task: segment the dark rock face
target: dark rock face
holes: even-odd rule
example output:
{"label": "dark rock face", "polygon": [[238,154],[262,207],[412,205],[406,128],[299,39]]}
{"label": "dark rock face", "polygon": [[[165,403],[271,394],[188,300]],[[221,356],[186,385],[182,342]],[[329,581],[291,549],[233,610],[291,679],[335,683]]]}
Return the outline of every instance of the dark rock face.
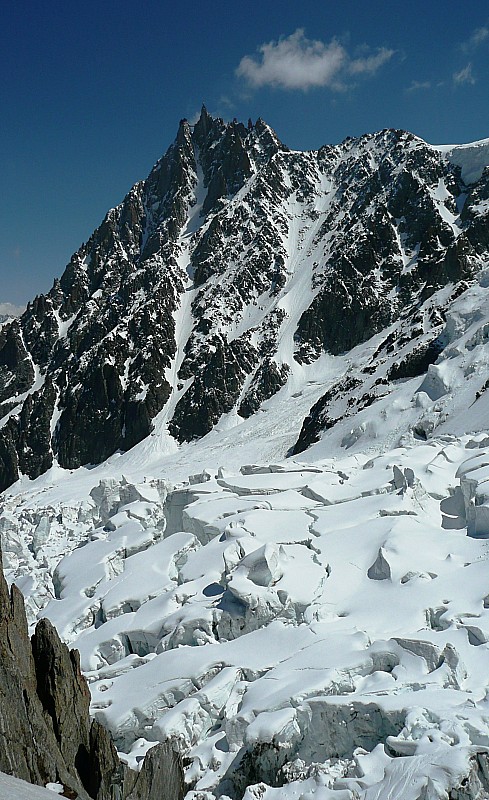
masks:
{"label": "dark rock face", "polygon": [[354,378],[350,377],[335,383],[316,403],[312,408],[303,423],[301,431],[298,439],[291,451],[291,455],[295,455],[301,453],[320,438],[320,433],[324,430],[332,428],[339,419],[332,410],[331,406],[336,402],[347,396],[360,385],[360,381]]}
{"label": "dark rock face", "polygon": [[162,743],[150,749],[146,756],[140,773],[133,773],[126,779],[124,800],[170,800],[174,798],[183,798],[185,791],[181,764],[168,743]]}
{"label": "dark rock face", "polygon": [[7,399],[20,394],[29,389],[34,379],[34,370],[32,362],[22,340],[19,322],[15,320],[9,324],[4,326],[0,331],[0,403],[4,403]]}
{"label": "dark rock face", "polygon": [[39,622],[31,642],[29,638],[22,594],[14,585],[9,593],[0,563],[0,770],[32,783],[44,785],[48,782],[61,782],[69,796],[78,797],[82,800],[151,800],[162,797],[172,800],[182,800],[184,792],[182,767],[179,758],[167,743],[155,747],[144,764],[141,773],[134,773],[120,762],[108,731],[89,717],[90,696],[87,684],[80,671],[78,651],[69,650],[60,640],[51,623],[46,618]]}
{"label": "dark rock face", "polygon": [[2,573],[0,577],[0,599],[1,607],[0,634],[0,696],[2,725],[0,735],[0,769],[28,781],[43,785],[49,781],[59,780],[72,791],[79,792],[82,798],[88,797],[76,772],[70,770],[60,750],[56,737],[52,717],[48,718],[37,690],[37,677],[36,664],[28,635],[22,596],[14,585],[9,593]]}
{"label": "dark rock face", "polygon": [[[489,256],[488,222],[489,170],[468,187],[461,178],[461,169],[442,153],[411,134],[389,129],[310,152],[290,152],[262,120],[246,125],[212,118],[204,107],[195,126],[182,119],[175,140],[145,181],[138,182],[74,256],[51,291],[30,303],[22,317],[0,327],[0,491],[24,474],[34,479],[56,461],[66,469],[102,461],[116,451],[131,448],[151,433],[155,418],[179,392],[168,418],[170,432],[180,443],[206,435],[226,412],[233,410],[247,418],[284,385],[296,365],[313,363],[323,352],[344,354],[400,319],[411,337],[421,305],[446,284],[462,285]],[[316,436],[324,415],[317,413]],[[431,352],[417,364],[430,363]]]}
{"label": "dark rock face", "polygon": [[51,467],[53,462],[52,451],[44,445],[50,441],[50,425],[56,397],[56,391],[51,382],[47,378],[43,391],[36,391],[27,396],[18,419],[17,427],[19,468],[25,474],[34,479]]}
{"label": "dark rock face", "polygon": [[16,425],[14,420],[8,420],[1,432],[0,439],[0,486],[5,488],[11,485],[18,477],[18,456],[16,446],[17,442],[16,429]]}
{"label": "dark rock face", "polygon": [[280,367],[272,359],[266,358],[261,364],[254,375],[250,387],[243,398],[238,409],[239,415],[247,419],[258,410],[263,402],[271,398],[286,382],[289,369],[285,364]]}
{"label": "dark rock face", "polygon": [[410,355],[393,366],[389,371],[388,379],[393,380],[415,377],[425,373],[429,365],[435,362],[443,348],[443,343],[437,338],[429,343],[414,350]]}
{"label": "dark rock face", "polygon": [[211,340],[205,351],[207,357],[197,368],[197,374],[191,386],[177,405],[174,417],[169,427],[170,432],[181,441],[189,441],[209,432],[223,413],[230,412],[238,399],[244,379],[251,370],[255,361],[256,355],[254,348],[245,341],[235,340],[226,347],[222,340],[217,338]]}
{"label": "dark rock face", "polygon": [[90,733],[91,723],[89,715],[90,696],[87,684],[81,674],[77,650],[69,651],[60,641],[55,630],[49,620],[41,619],[32,638],[32,646],[37,682],[37,693],[44,709],[49,715],[52,721],[53,730],[61,753],[66,763],[75,765],[83,783],[90,771]]}
{"label": "dark rock face", "polygon": [[468,191],[467,198],[463,206],[461,213],[461,220],[467,227],[467,232],[466,237],[471,246],[479,253],[484,254],[489,246],[489,232],[487,224],[487,219],[483,211],[481,211],[481,204],[489,199],[489,169],[486,167],[480,179],[475,185],[468,187]]}
{"label": "dark rock face", "polygon": [[387,302],[376,294],[369,278],[360,277],[343,261],[309,307],[300,318],[296,338],[300,344],[297,360],[309,362],[318,357],[323,349],[335,355],[346,352],[384,328],[392,321],[393,311]]}

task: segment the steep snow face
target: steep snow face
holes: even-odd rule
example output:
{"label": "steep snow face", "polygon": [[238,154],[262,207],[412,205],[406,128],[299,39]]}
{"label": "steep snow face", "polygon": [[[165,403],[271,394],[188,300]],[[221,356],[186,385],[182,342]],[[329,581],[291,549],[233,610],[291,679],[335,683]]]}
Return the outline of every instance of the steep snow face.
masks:
{"label": "steep snow face", "polygon": [[[305,457],[314,459],[323,453],[360,452],[368,448],[390,447],[401,441],[427,439],[438,433],[460,434],[485,430],[489,421],[486,390],[487,370],[488,274],[484,268],[475,281],[458,296],[462,286],[445,288],[437,292],[418,309],[418,334],[412,339],[402,318],[382,333],[349,354],[349,367],[345,377],[333,382],[313,408],[305,421],[295,449],[296,453],[316,442]],[[399,350],[393,347],[396,340]]]}
{"label": "steep snow face", "polygon": [[[126,452],[155,433],[161,452],[173,452],[182,444],[254,417],[277,392],[290,397],[305,389],[304,376],[321,371],[325,352],[339,362],[331,367],[330,376],[344,372],[346,354],[386,330],[391,338],[385,348],[395,356],[417,346],[427,352],[418,361],[425,368],[439,356],[445,308],[487,260],[489,245],[487,232],[488,188],[486,172],[474,181],[488,147],[483,143],[444,152],[403,131],[387,130],[308,153],[290,152],[262,120],[247,126],[214,119],[204,109],[195,127],[182,120],[176,140],[145,181],[136,185],[74,256],[50,294],[35,299],[20,320],[0,328],[0,487],[5,488],[23,474],[33,479],[57,463],[66,470],[101,462],[116,452]],[[302,434],[297,450],[319,436],[322,422]],[[378,373],[372,381],[387,380],[385,394],[392,388],[392,375]],[[462,176],[456,162],[459,152],[465,154]],[[367,359],[363,366],[375,373],[374,359]]]}

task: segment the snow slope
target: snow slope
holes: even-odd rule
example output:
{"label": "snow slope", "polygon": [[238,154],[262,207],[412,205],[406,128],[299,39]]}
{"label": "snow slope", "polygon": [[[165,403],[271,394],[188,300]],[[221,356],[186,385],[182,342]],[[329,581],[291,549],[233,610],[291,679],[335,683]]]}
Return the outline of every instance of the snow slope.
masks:
{"label": "snow slope", "polygon": [[51,784],[47,789],[29,784],[12,776],[0,772],[0,800],[55,800],[56,796],[63,790],[61,784]]}
{"label": "snow slope", "polygon": [[489,139],[485,139],[471,143],[459,145],[439,145],[434,147],[443,153],[450,162],[455,164],[461,168],[461,174],[464,181],[468,184],[475,182],[481,177],[484,170],[489,164]]}
{"label": "snow slope", "polygon": [[[10,575],[26,593],[31,619],[47,613],[66,640],[79,648],[92,693],[93,711],[113,731],[119,750],[135,765],[154,741],[170,738],[188,759],[189,800],[216,796],[291,797],[314,789],[318,797],[388,797],[393,790],[415,800],[433,785],[441,798],[446,787],[457,785],[489,744],[486,684],[488,649],[486,558],[489,532],[485,488],[489,467],[485,392],[474,403],[477,415],[466,411],[486,373],[487,281],[484,273],[450,306],[445,327],[447,346],[425,376],[398,381],[388,403],[374,402],[356,415],[357,436],[348,417],[298,459],[283,460],[296,432],[286,424],[297,413],[297,423],[323,383],[303,381],[302,395],[271,398],[262,413],[230,429],[227,425],[172,455],[158,451],[157,435],[101,466],[68,473],[55,468],[34,482],[22,481],[5,494],[1,524],[4,555]],[[443,420],[427,442],[412,433],[421,416]],[[335,362],[349,370],[378,344],[377,338]],[[335,374],[331,357],[324,357],[324,379]],[[247,785],[282,785],[288,788],[252,789]]]}

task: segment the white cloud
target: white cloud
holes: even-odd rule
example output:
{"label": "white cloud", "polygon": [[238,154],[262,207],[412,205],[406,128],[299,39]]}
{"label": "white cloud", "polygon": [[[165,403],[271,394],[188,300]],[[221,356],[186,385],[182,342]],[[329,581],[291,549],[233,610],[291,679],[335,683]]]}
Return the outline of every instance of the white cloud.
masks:
{"label": "white cloud", "polygon": [[231,111],[235,110],[236,107],[234,102],[233,101],[229,96],[222,94],[219,99],[219,105],[221,105],[225,107],[229,110]]}
{"label": "white cloud", "polygon": [[472,85],[476,83],[476,80],[472,72],[472,64],[468,63],[465,67],[460,70],[460,71],[453,74],[453,80],[455,85],[462,85],[467,84]]}
{"label": "white cloud", "polygon": [[487,26],[483,26],[474,30],[474,31],[468,40],[462,43],[462,49],[467,52],[474,50],[478,47],[485,41],[489,38],[489,29]]}
{"label": "white cloud", "polygon": [[0,316],[11,316],[16,317],[21,315],[25,311],[25,306],[18,306],[13,304],[9,302],[0,303]]}
{"label": "white cloud", "polygon": [[470,40],[474,46],[478,46],[489,37],[489,27],[482,27],[475,30]]}
{"label": "white cloud", "polygon": [[317,40],[307,39],[303,29],[297,29],[292,35],[261,45],[258,49],[261,56],[255,57],[247,56],[243,57],[236,71],[237,75],[256,88],[267,86],[292,90],[296,89],[305,90],[315,87],[327,87],[337,92],[346,89],[345,80],[352,75],[372,75],[393,56],[394,51],[382,48],[372,55],[355,59],[351,58],[344,46],[334,39],[327,43]]}
{"label": "white cloud", "polygon": [[406,91],[410,92],[431,89],[432,85],[430,81],[413,81]]}
{"label": "white cloud", "polygon": [[384,48],[380,48],[376,54],[368,57],[355,59],[350,62],[348,68],[349,73],[353,75],[358,74],[373,74],[385,63],[391,58],[394,53],[394,50]]}

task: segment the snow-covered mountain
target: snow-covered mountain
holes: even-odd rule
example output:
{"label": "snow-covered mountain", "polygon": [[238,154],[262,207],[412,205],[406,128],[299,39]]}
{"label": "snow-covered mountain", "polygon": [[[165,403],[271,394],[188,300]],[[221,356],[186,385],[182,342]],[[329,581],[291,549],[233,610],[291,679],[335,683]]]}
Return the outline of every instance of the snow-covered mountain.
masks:
{"label": "snow-covered mountain", "polygon": [[432,146],[405,132],[388,130],[306,153],[288,151],[264,122],[227,125],[203,112],[194,128],[182,120],[175,142],[144,183],[137,184],[74,257],[49,294],[34,300],[21,319],[0,329],[3,418],[0,429],[1,535],[6,576],[23,590],[30,622],[47,615],[66,642],[78,648],[92,695],[91,712],[111,730],[122,758],[135,768],[155,742],[170,741],[184,758],[188,800],[393,800],[472,800],[489,797],[489,591],[487,577],[489,522],[489,252],[489,140],[462,146]]}
{"label": "snow-covered mountain", "polygon": [[[204,108],[195,127],[182,120],[175,141],[144,182],[138,182],[76,254],[48,295],[37,297],[18,321],[0,329],[0,488],[7,488],[21,473],[35,479],[56,462],[68,469],[101,462],[116,451],[126,451],[155,431],[166,431],[167,450],[208,434],[227,414],[228,424],[249,418],[282,388],[291,396],[302,388],[307,365],[316,364],[323,352],[338,357],[382,331],[386,336],[355,373],[331,362],[331,379],[339,370],[338,381],[316,406],[295,447],[295,453],[316,438],[324,427],[389,393],[395,381],[424,372],[446,345],[441,335],[448,306],[488,258],[488,142],[468,148],[436,148],[407,133],[390,129],[308,153],[289,151],[262,120],[245,125],[211,118]],[[345,397],[347,407],[328,411],[331,394]],[[387,366],[379,384],[379,359]]]}

